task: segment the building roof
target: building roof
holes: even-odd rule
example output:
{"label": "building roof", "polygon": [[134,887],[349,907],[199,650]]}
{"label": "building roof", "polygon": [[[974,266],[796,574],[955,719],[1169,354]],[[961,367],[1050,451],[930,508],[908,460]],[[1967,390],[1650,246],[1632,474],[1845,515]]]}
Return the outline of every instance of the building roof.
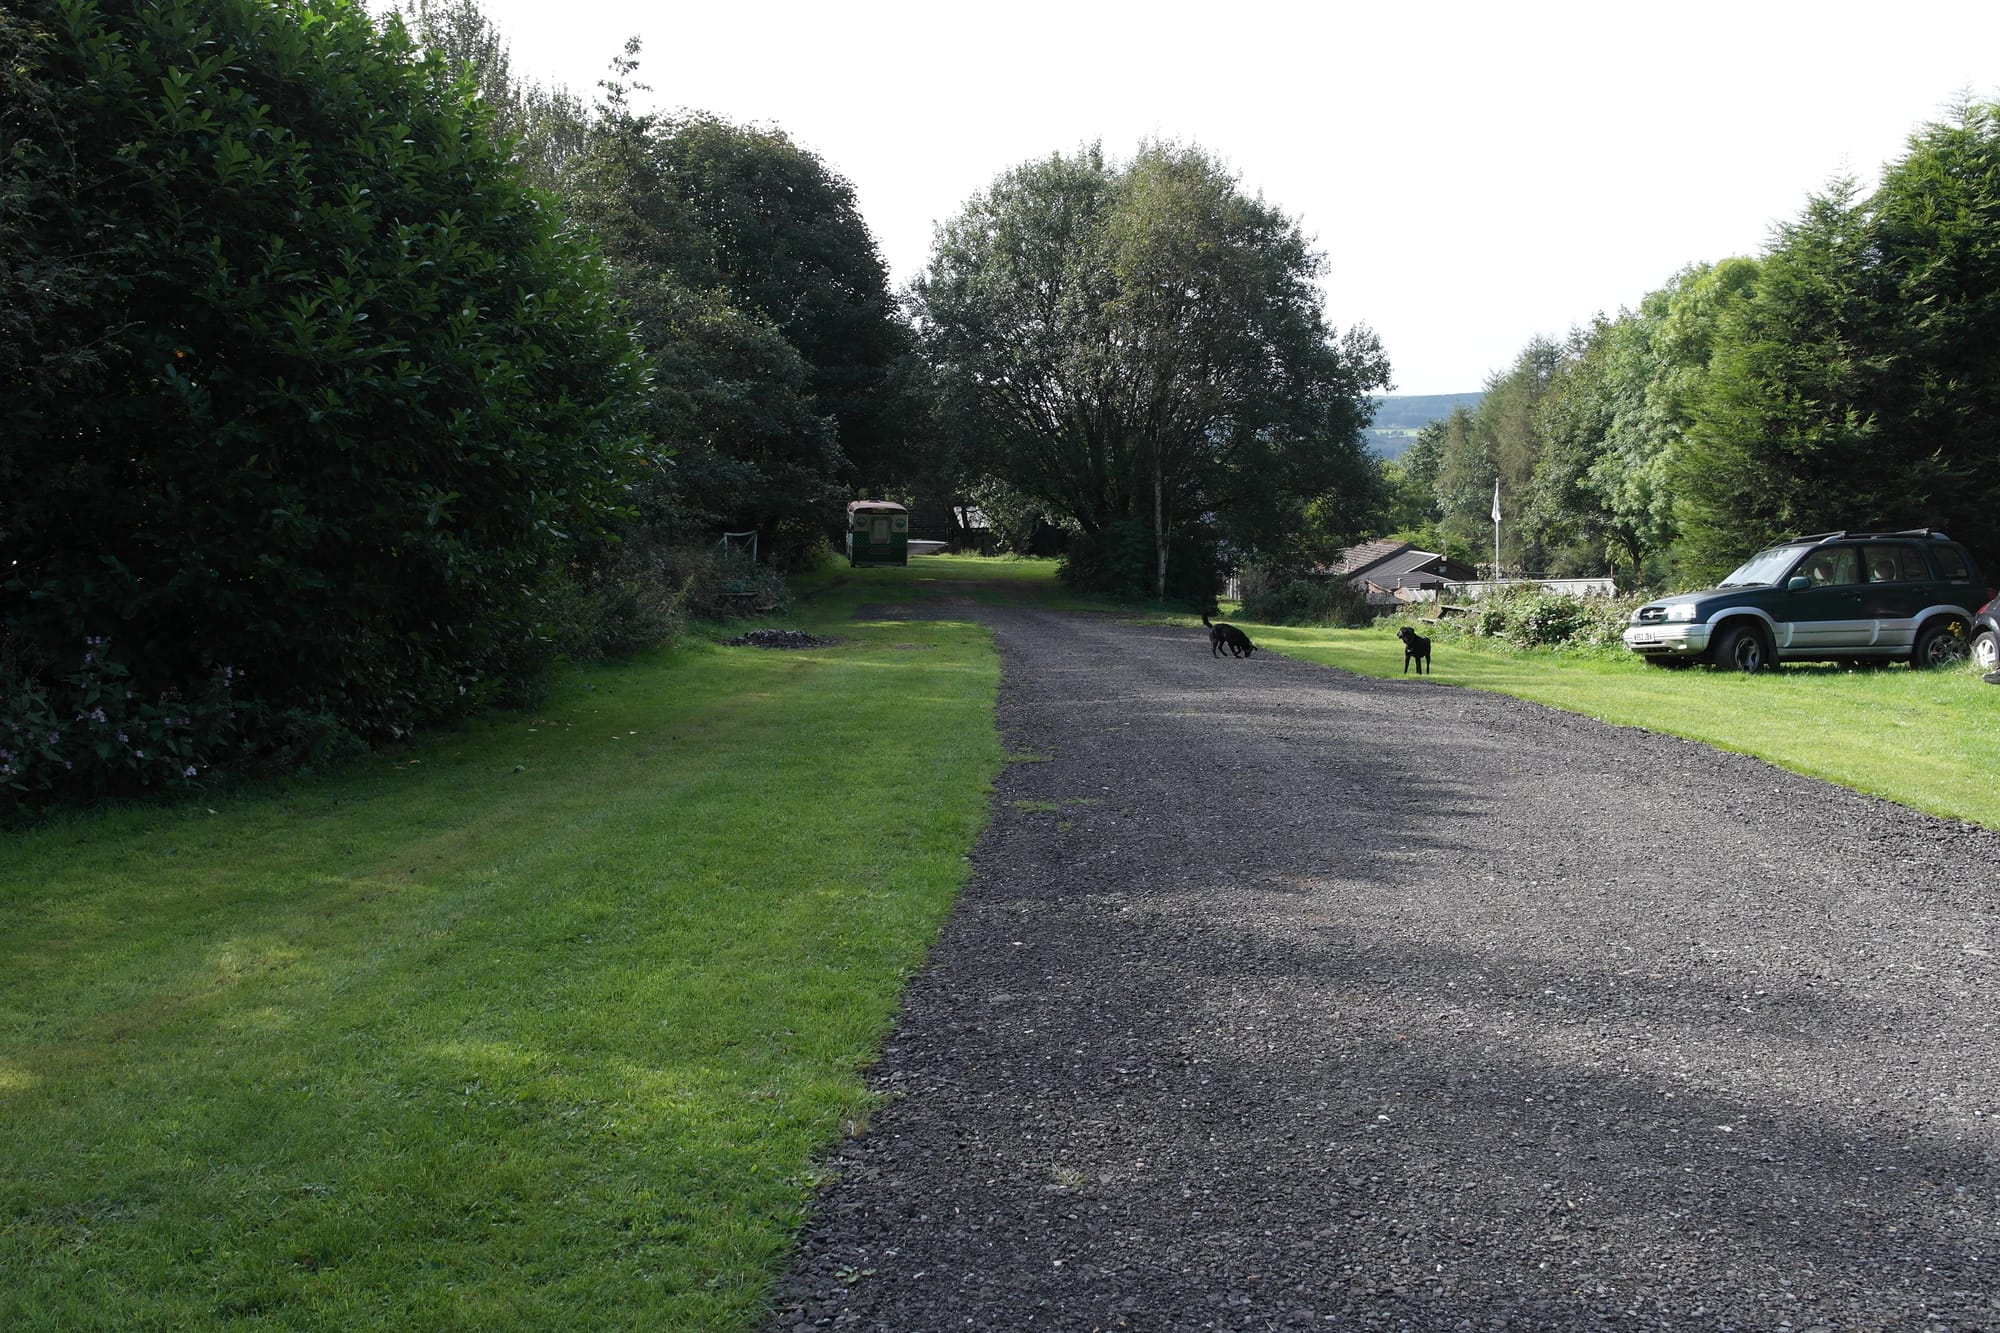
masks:
{"label": "building roof", "polygon": [[1346,577],[1353,577],[1398,554],[1414,549],[1410,543],[1385,539],[1362,543],[1344,550],[1328,568],[1327,572]]}
{"label": "building roof", "polygon": [[1416,586],[1419,582],[1435,583],[1448,576],[1444,573],[1445,558],[1440,554],[1408,548],[1366,570],[1366,580],[1391,587]]}
{"label": "building roof", "polygon": [[1374,584],[1383,589],[1424,587],[1443,581],[1463,581],[1475,576],[1476,571],[1439,553],[1423,551],[1404,541],[1379,540],[1359,544],[1344,551],[1324,572],[1353,582]]}

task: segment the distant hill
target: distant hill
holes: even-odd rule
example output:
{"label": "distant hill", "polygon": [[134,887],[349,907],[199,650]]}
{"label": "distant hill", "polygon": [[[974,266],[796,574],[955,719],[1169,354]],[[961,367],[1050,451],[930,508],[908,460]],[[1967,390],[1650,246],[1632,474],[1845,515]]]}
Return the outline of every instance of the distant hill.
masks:
{"label": "distant hill", "polygon": [[1373,424],[1365,433],[1370,449],[1379,456],[1392,459],[1399,457],[1425,426],[1448,415],[1459,405],[1475,411],[1483,398],[1483,392],[1431,395],[1396,395],[1376,396],[1377,410]]}

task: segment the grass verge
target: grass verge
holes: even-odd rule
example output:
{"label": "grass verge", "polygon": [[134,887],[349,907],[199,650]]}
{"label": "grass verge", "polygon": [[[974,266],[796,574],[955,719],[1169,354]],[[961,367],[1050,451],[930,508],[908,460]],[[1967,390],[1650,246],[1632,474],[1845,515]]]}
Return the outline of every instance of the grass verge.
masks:
{"label": "grass verge", "polygon": [[[1756,676],[1700,669],[1670,670],[1650,667],[1620,650],[1582,652],[1518,649],[1489,639],[1438,637],[1433,664],[1435,682],[1499,692],[1629,726],[1698,740],[1929,812],[2000,828],[2000,689],[1986,684],[1970,667],[1919,672],[1902,665],[1860,670],[1822,664],[1788,666]],[[1392,626],[1345,630],[1251,625],[1259,646],[1366,675],[1402,679],[1403,651]]]}
{"label": "grass verge", "polygon": [[870,1107],[860,1076],[962,880],[1001,754],[991,717],[998,665],[986,632],[965,623],[852,624],[836,595],[800,616],[841,643],[797,653],[702,645],[580,675],[535,715],[499,715],[332,778],[170,810],[120,810],[0,838],[0,1326],[12,1330],[260,1328],[751,1328],[810,1193],[814,1156]]}

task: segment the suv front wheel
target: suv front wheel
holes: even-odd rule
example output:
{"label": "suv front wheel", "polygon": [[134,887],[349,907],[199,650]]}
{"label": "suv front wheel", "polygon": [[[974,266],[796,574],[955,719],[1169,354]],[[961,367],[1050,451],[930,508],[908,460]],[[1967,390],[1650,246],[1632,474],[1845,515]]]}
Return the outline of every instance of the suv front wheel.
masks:
{"label": "suv front wheel", "polygon": [[1721,636],[1716,646],[1714,659],[1716,666],[1749,674],[1760,673],[1770,665],[1770,650],[1760,630],[1752,626],[1742,625],[1727,629]]}
{"label": "suv front wheel", "polygon": [[1982,671],[1990,672],[2000,668],[2000,635],[1992,630],[1982,630],[1973,640],[1971,654],[1974,664]]}
{"label": "suv front wheel", "polygon": [[1919,633],[1913,646],[1912,666],[1919,669],[1947,666],[1964,660],[1968,651],[1967,624],[1955,618],[1948,618],[1926,624]]}

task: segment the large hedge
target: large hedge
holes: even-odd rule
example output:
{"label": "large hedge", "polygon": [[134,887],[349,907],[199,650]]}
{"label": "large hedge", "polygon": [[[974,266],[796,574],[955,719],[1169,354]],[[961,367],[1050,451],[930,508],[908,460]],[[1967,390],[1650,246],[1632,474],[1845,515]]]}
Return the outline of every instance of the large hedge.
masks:
{"label": "large hedge", "polygon": [[[387,736],[525,686],[546,654],[539,607],[574,543],[597,531],[622,497],[645,378],[596,261],[516,177],[468,86],[341,0],[25,0],[0,17],[0,676],[0,789],[19,801],[186,777],[222,755]],[[131,757],[143,747],[121,719],[182,732],[172,763]]]}

